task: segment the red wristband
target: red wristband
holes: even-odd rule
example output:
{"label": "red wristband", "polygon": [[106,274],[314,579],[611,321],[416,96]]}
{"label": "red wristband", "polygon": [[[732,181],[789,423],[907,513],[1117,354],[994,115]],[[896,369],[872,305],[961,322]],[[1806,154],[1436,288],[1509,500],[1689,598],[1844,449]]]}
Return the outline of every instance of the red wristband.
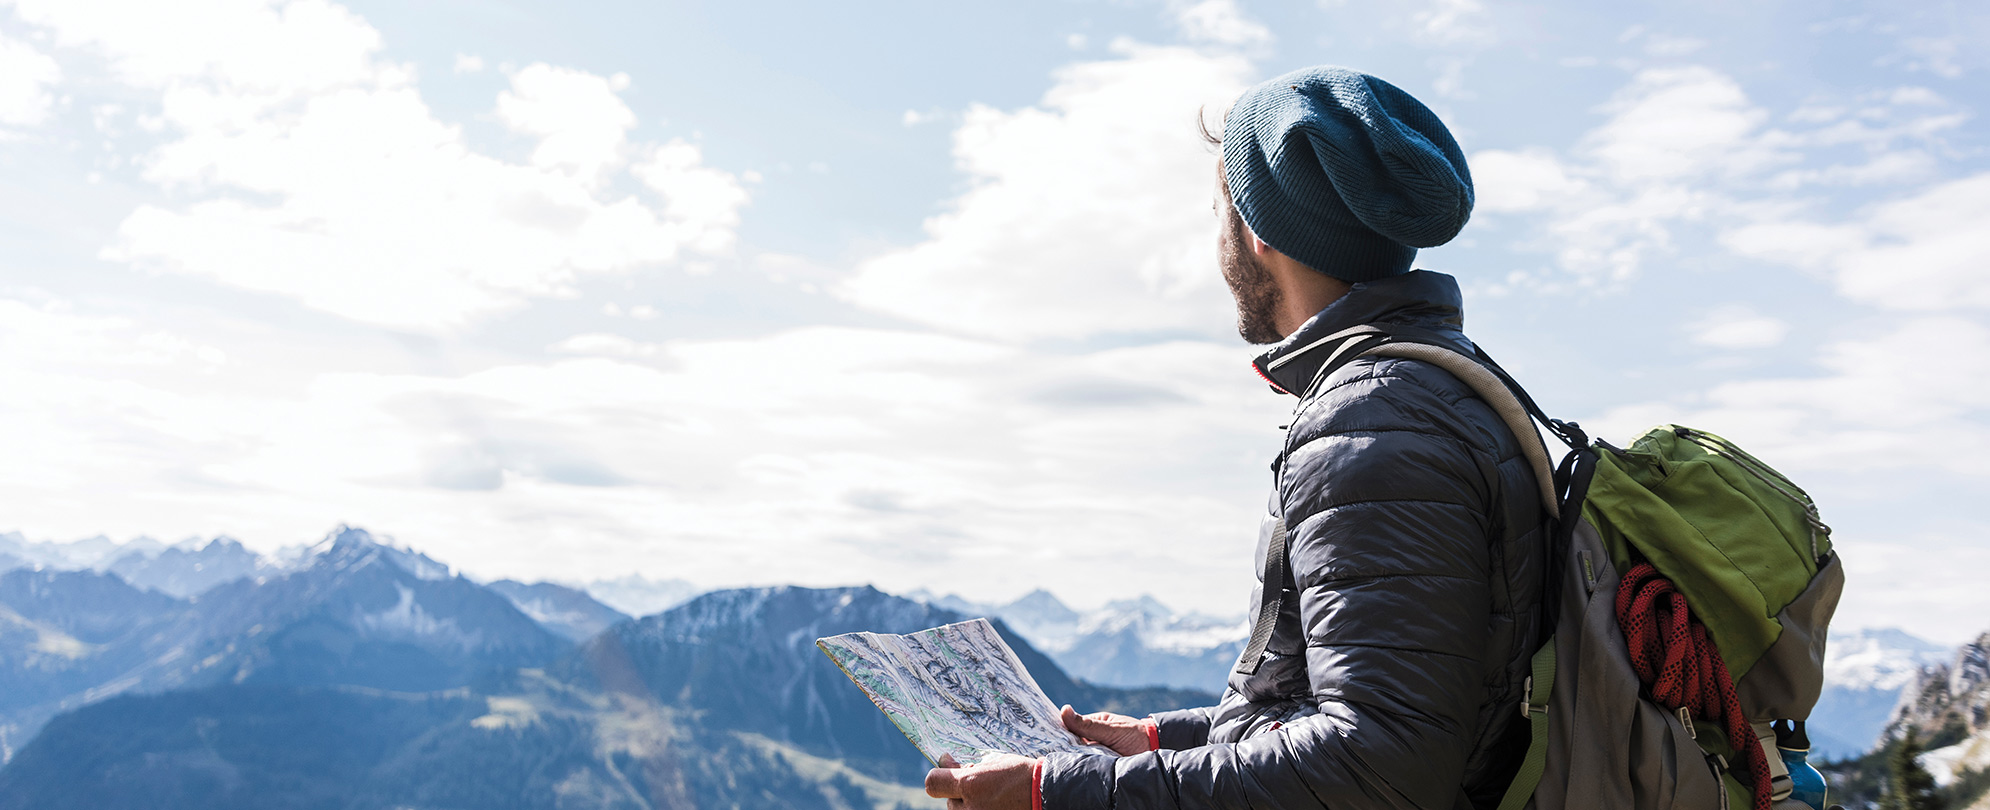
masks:
{"label": "red wristband", "polygon": [[1034,761],[1032,769],[1032,810],[1043,810],[1042,788],[1042,773],[1044,760],[1040,758]]}
{"label": "red wristband", "polygon": [[1160,742],[1157,721],[1150,719],[1142,721],[1150,751],[1159,750],[1161,746]]}

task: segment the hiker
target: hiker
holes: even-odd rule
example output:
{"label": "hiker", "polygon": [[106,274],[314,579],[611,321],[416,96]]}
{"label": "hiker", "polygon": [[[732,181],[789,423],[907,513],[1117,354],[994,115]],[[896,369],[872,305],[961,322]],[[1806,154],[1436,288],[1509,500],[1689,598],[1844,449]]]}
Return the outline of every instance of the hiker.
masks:
{"label": "hiker", "polygon": [[1469,218],[1474,193],[1463,153],[1438,117],[1409,94],[1375,77],[1342,68],[1315,67],[1278,77],[1246,91],[1224,116],[1218,174],[1221,271],[1236,301],[1241,337],[1269,347],[1253,364],[1275,391],[1296,397],[1256,555],[1262,586],[1252,605],[1260,623],[1216,706],[1161,713],[1145,719],[1063,710],[1067,728],[1122,755],[995,756],[971,768],[936,768],[927,775],[927,792],[962,810],[1132,810],[1136,808],[1491,808],[1498,805],[1528,749],[1528,722],[1521,711],[1530,655],[1536,651],[1547,517],[1535,471],[1508,423],[1456,376],[1420,359],[1363,356],[1333,368],[1337,333],[1365,324],[1401,327],[1470,356],[1458,284],[1448,275],[1411,268],[1417,249],[1449,242]]}

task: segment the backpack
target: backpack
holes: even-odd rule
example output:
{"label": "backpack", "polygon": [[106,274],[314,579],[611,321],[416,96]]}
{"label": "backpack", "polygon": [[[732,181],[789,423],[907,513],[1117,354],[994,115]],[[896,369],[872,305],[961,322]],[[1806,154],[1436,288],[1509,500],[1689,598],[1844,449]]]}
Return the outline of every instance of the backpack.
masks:
{"label": "backpack", "polygon": [[[1534,469],[1545,513],[1551,517],[1539,638],[1520,711],[1530,721],[1530,748],[1499,810],[1618,808],[1806,808],[1791,799],[1791,777],[1777,751],[1773,720],[1805,720],[1820,695],[1827,626],[1843,587],[1844,573],[1811,498],[1784,476],[1720,436],[1675,424],[1654,428],[1624,449],[1587,437],[1577,424],[1551,419],[1484,351],[1462,354],[1434,331],[1376,323],[1355,327],[1322,340],[1335,344],[1315,383],[1359,356],[1400,357],[1432,363],[1468,384],[1510,427]],[[1571,448],[1554,466],[1536,424]],[[1261,609],[1248,649],[1260,647],[1274,617]],[[1284,580],[1284,554],[1267,555],[1266,583]]]}

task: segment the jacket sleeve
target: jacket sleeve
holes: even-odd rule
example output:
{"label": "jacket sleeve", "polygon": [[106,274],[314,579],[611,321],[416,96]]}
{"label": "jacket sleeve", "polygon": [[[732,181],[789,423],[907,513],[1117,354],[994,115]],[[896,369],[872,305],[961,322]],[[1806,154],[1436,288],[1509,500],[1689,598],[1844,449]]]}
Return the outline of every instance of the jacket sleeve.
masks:
{"label": "jacket sleeve", "polygon": [[1160,748],[1175,750],[1193,748],[1206,744],[1212,722],[1213,706],[1154,713],[1149,718],[1156,723]]}
{"label": "jacket sleeve", "polygon": [[[1344,400],[1300,413],[1292,428],[1308,438],[1290,451],[1280,485],[1300,610],[1310,690],[1321,712],[1236,743],[1151,752],[1117,759],[1055,754],[1044,762],[1044,810],[1180,808],[1187,810],[1269,810],[1273,808],[1452,808],[1457,802],[1485,691],[1485,647],[1491,610],[1490,518],[1498,484],[1490,437],[1475,436],[1455,401],[1412,379],[1375,369],[1320,396]],[[1307,425],[1308,413],[1330,421]]]}

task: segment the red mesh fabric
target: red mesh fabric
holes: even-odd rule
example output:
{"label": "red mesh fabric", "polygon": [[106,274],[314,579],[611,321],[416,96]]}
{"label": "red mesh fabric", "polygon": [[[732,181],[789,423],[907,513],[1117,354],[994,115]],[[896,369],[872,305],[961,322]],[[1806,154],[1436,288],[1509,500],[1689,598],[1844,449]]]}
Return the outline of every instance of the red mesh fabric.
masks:
{"label": "red mesh fabric", "polygon": [[1764,752],[1740,707],[1732,679],[1704,625],[1692,618],[1684,596],[1649,563],[1640,563],[1624,575],[1618,588],[1615,609],[1636,673],[1655,701],[1675,711],[1683,706],[1694,716],[1723,726],[1730,747],[1738,752],[1744,768],[1736,771],[1737,778],[1752,786],[1754,810],[1771,810],[1771,776]]}

